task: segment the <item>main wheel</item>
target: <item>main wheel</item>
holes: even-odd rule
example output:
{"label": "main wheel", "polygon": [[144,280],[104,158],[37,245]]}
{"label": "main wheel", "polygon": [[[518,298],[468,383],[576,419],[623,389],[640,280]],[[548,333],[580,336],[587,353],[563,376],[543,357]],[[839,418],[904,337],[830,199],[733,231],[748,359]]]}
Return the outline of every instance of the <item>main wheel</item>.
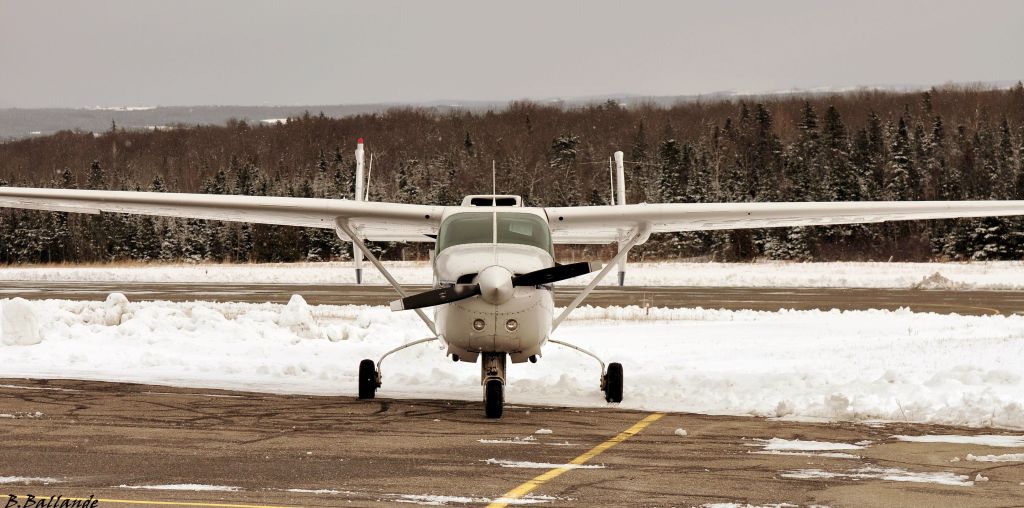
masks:
{"label": "main wheel", "polygon": [[488,380],[485,386],[484,402],[485,406],[485,413],[488,418],[501,418],[503,411],[503,383],[497,379]]}
{"label": "main wheel", "polygon": [[618,403],[622,401],[623,395],[623,369],[621,363],[612,363],[607,366],[607,371],[605,375],[604,390],[606,397],[606,401]]}
{"label": "main wheel", "polygon": [[374,361],[369,359],[365,359],[361,361],[359,368],[358,386],[359,394],[359,399],[373,399],[377,388],[377,373]]}

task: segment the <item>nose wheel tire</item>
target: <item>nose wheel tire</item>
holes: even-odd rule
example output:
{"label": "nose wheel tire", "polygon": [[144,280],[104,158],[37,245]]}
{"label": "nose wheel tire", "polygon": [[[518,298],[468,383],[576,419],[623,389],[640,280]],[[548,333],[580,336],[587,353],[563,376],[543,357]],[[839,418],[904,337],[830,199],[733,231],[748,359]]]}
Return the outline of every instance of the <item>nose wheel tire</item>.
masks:
{"label": "nose wheel tire", "polygon": [[503,411],[503,383],[498,379],[491,379],[486,382],[485,387],[484,400],[486,417],[491,418],[501,418]]}
{"label": "nose wheel tire", "polygon": [[359,399],[373,399],[375,396],[375,392],[379,385],[377,381],[378,377],[375,362],[369,359],[365,359],[360,362],[358,382]]}
{"label": "nose wheel tire", "polygon": [[605,394],[606,401],[617,403],[621,402],[623,398],[623,369],[621,363],[610,363],[604,376],[603,390]]}

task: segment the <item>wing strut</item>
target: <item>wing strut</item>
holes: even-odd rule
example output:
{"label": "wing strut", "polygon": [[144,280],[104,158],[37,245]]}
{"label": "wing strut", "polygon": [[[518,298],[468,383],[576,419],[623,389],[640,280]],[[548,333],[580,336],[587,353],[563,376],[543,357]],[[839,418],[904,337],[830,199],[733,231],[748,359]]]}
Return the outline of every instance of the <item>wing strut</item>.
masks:
{"label": "wing strut", "polygon": [[[350,240],[359,250],[378,270],[399,294],[402,298],[406,298],[408,295],[402,287],[371,251],[367,247],[360,237],[353,231],[346,219],[338,217],[335,221],[337,227],[336,232],[342,240]],[[438,336],[433,322],[422,310],[417,308],[415,311],[423,321],[434,336]]]}
{"label": "wing strut", "polygon": [[588,286],[587,285],[554,321],[552,325],[551,332],[553,332],[568,316],[586,298],[607,274],[611,269],[617,265],[620,260],[624,259],[630,250],[636,245],[645,242],[649,237],[652,229],[650,223],[643,223],[634,230],[632,236],[627,240],[620,244],[618,254],[610,261],[605,266],[591,282]]}
{"label": "wing strut", "polygon": [[[615,173],[616,177],[615,181],[616,187],[617,200],[614,204],[621,206],[626,204],[626,198],[623,151],[615,151],[614,156],[616,169]],[[618,281],[619,286],[624,286],[627,264],[627,260],[628,256],[623,256],[619,262]],[[619,241],[618,246],[620,251],[623,247],[623,243]],[[613,201],[616,197],[613,194]]]}
{"label": "wing strut", "polygon": [[[364,201],[364,184],[367,180],[364,176],[364,149],[363,138],[359,137],[357,143],[357,147],[355,152],[356,166],[355,173],[354,200],[358,202]],[[363,266],[363,255],[353,240],[353,265],[355,269],[356,279],[357,284],[362,284]],[[371,168],[372,166],[372,155],[371,157]]]}

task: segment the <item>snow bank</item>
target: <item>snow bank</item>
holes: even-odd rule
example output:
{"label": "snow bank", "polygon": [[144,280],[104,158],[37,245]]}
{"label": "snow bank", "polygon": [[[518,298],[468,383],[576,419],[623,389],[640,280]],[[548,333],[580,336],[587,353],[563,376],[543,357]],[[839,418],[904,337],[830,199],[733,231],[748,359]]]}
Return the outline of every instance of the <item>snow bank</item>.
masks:
{"label": "snow bank", "polygon": [[309,306],[303,298],[299,295],[292,295],[288,303],[282,311],[278,319],[278,324],[290,330],[294,333],[304,338],[315,338],[317,326]]}
{"label": "snow bank", "polygon": [[[889,311],[788,311],[772,312],[683,309],[598,308],[585,307],[559,328],[556,338],[575,342],[625,367],[625,408],[793,418],[821,418],[860,421],[875,419],[1024,429],[1024,316],[965,316]],[[30,346],[0,345],[0,377],[71,378],[305,394],[354,395],[358,362],[364,358],[373,358],[402,343],[427,336],[427,330],[413,312],[393,313],[385,307],[345,306],[310,306],[297,297],[287,304],[129,302],[113,296],[104,302],[0,300],[5,319],[23,323],[26,315],[36,316],[39,342]],[[548,344],[539,363],[510,365],[506,401],[510,404],[547,404],[604,407],[596,361],[565,348]],[[385,362],[380,396],[479,400],[479,366],[446,360],[442,345],[429,342],[398,353]]]}
{"label": "snow bank", "polygon": [[26,300],[19,298],[9,300],[2,300],[0,307],[0,344],[5,346],[18,345],[31,345],[38,344],[42,339],[39,329],[39,323],[32,305]]}
{"label": "snow bank", "polygon": [[111,293],[104,302],[104,314],[102,320],[104,325],[109,326],[113,326],[121,324],[123,320],[130,317],[128,308],[129,302],[126,296],[120,293]]}
{"label": "snow bank", "polygon": [[[784,262],[732,263],[632,262],[627,269],[627,284],[634,286],[808,287],[910,288],[927,289],[1024,289],[1024,262],[932,263],[806,263]],[[348,262],[242,265],[202,264],[80,267],[70,266],[42,267],[5,267],[0,270],[0,281],[180,282],[221,283],[285,283],[289,284],[354,283],[354,271]],[[385,264],[402,284],[429,284],[433,281],[427,262],[389,262]],[[365,275],[367,284],[387,284],[372,268]],[[571,280],[570,284],[587,284],[594,274]],[[601,284],[608,285],[616,284],[616,277],[610,275]]]}

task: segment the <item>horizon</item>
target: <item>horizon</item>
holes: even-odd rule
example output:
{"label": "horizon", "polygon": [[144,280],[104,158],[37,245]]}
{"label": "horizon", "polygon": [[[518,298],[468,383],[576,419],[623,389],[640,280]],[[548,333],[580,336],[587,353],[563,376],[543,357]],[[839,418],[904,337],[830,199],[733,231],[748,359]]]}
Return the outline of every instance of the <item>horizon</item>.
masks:
{"label": "horizon", "polygon": [[872,84],[821,86],[806,88],[796,88],[769,90],[751,90],[727,89],[685,94],[655,95],[621,92],[581,96],[516,97],[485,99],[468,99],[446,98],[417,101],[391,101],[348,103],[265,103],[257,104],[245,103],[223,104],[112,104],[73,106],[49,106],[25,107],[0,105],[0,110],[77,110],[125,113],[140,112],[166,108],[291,108],[314,107],[368,107],[389,106],[473,108],[482,106],[507,105],[519,102],[527,102],[539,104],[550,103],[567,103],[571,105],[583,105],[619,99],[660,100],[678,100],[707,98],[717,100],[728,100],[747,97],[781,97],[793,95],[822,96],[861,92],[871,92],[910,93],[935,89],[959,89],[1006,90],[1022,83],[1024,79],[1001,79],[1003,80],[947,82],[939,84]]}

